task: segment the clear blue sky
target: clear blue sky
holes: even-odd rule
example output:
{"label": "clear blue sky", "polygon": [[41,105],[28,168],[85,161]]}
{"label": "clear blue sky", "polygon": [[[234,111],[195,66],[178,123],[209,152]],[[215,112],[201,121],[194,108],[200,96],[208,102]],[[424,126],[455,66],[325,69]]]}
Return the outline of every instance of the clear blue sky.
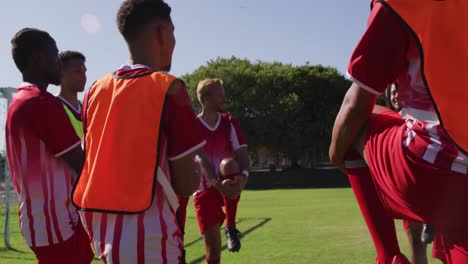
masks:
{"label": "clear blue sky", "polygon": [[[369,0],[352,1],[348,0],[285,0],[167,0],[171,6],[177,42],[174,54],[172,74],[179,75],[191,72],[211,59],[234,56],[252,60],[277,61],[299,65],[308,61],[312,64],[321,64],[338,68],[340,72],[345,73],[348,60],[354,47],[365,29],[367,17],[369,13]],[[47,31],[56,39],[59,50],[77,50],[83,52],[87,58],[88,76],[88,86],[95,80],[108,73],[127,62],[128,57],[125,43],[116,29],[115,16],[121,1],[109,0],[15,0],[2,2],[0,49],[1,56],[0,65],[0,87],[11,86],[16,87],[21,81],[21,77],[12,60],[10,50],[10,38],[22,27],[36,27]],[[98,27],[88,26],[88,33],[82,25],[82,18],[97,16],[99,23]]]}

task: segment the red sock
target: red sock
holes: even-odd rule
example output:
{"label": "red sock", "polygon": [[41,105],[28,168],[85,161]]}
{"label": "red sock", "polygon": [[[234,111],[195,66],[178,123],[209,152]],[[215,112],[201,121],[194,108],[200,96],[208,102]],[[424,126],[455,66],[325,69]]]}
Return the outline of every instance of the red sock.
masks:
{"label": "red sock", "polygon": [[348,178],[351,184],[354,193],[374,243],[377,253],[377,263],[382,264],[390,264],[395,256],[401,254],[398,243],[394,223],[394,219],[387,214],[381,202],[373,181],[369,170],[367,166],[362,167],[359,163],[363,164],[363,160],[360,156],[356,159],[349,155],[347,157],[347,166]]}
{"label": "red sock", "polygon": [[226,215],[226,227],[236,227],[236,218],[238,203],[240,199],[240,194],[238,197],[234,199],[230,199],[225,197],[223,198],[224,200]]}
{"label": "red sock", "polygon": [[207,257],[206,260],[206,264],[218,264],[222,263],[220,262],[220,258],[213,260],[209,260]]}

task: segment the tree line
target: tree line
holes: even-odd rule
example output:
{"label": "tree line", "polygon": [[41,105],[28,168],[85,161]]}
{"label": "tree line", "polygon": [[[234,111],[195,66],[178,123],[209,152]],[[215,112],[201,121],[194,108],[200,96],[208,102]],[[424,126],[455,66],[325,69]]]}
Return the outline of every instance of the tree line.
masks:
{"label": "tree line", "polygon": [[299,161],[315,162],[327,158],[328,149],[333,123],[344,96],[351,83],[341,74],[335,68],[308,64],[297,66],[275,62],[252,61],[232,57],[212,60],[197,69],[192,73],[181,76],[187,86],[195,110],[199,112],[200,108],[196,95],[197,82],[206,78],[221,78],[224,82],[227,102],[225,110],[237,118],[247,138],[251,154],[254,162],[259,149],[270,151],[280,158],[288,158],[293,166],[298,166]]}

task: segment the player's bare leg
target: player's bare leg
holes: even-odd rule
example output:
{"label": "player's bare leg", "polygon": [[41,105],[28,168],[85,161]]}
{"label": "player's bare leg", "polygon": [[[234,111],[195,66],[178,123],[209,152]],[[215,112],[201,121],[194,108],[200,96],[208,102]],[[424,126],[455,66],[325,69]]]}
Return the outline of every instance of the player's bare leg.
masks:
{"label": "player's bare leg", "polygon": [[220,263],[221,253],[221,237],[219,229],[220,229],[220,224],[218,224],[206,230],[203,234],[203,238],[205,246],[206,254],[206,263],[209,264],[215,264]]}
{"label": "player's bare leg", "polygon": [[[226,214],[226,221],[225,234],[227,243],[227,247],[230,252],[237,252],[241,249],[240,232],[236,227],[236,218],[238,203],[240,198],[240,194],[234,198],[224,197],[224,202]],[[240,169],[239,165],[235,159],[223,159],[220,165],[220,172],[224,179],[231,179],[234,177],[239,177]]]}
{"label": "player's bare leg", "polygon": [[421,235],[423,227],[422,223],[410,221],[407,230],[406,228],[406,233],[408,237],[410,247],[411,255],[411,259],[412,263],[419,264],[426,264],[428,263],[427,254],[427,245],[421,242]]}

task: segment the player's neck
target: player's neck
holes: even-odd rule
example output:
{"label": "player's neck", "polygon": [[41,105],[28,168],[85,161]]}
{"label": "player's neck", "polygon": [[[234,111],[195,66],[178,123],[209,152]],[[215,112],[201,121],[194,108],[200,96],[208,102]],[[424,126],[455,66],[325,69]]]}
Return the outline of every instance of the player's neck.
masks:
{"label": "player's neck", "polygon": [[46,91],[49,84],[48,82],[41,78],[39,78],[33,74],[29,73],[23,73],[23,81],[26,82],[33,84],[37,86],[42,90]]}
{"label": "player's neck", "polygon": [[152,69],[154,71],[162,71],[163,67],[160,62],[159,56],[153,51],[147,52],[144,48],[136,47],[129,47],[130,53],[129,63],[130,65],[134,65],[138,64],[145,65]]}
{"label": "player's neck", "polygon": [[219,116],[218,112],[214,111],[210,111],[205,109],[202,109],[201,116],[206,123],[211,126],[215,126],[218,120]]}
{"label": "player's neck", "polygon": [[59,96],[61,96],[63,98],[76,109],[78,109],[79,105],[79,102],[77,97],[77,93],[73,92],[69,92],[65,91],[66,90],[62,88],[59,94]]}

